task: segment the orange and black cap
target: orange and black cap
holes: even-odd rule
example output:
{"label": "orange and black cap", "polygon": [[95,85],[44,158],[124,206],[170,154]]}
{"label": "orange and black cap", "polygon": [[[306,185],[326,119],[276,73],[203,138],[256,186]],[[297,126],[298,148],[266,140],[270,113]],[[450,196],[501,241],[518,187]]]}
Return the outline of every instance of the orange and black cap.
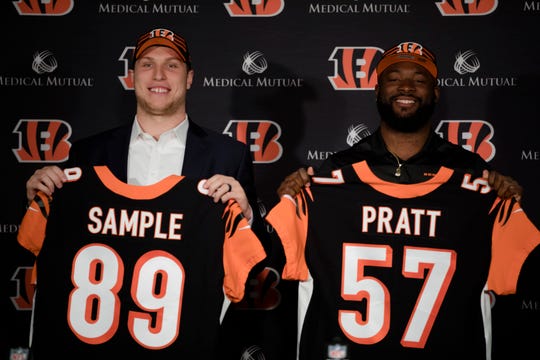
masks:
{"label": "orange and black cap", "polygon": [[395,63],[404,61],[411,62],[421,65],[423,67],[436,79],[438,72],[435,55],[429,50],[418,43],[414,42],[403,42],[385,51],[376,68],[377,75],[380,76],[387,67]]}
{"label": "orange and black cap", "polygon": [[181,36],[176,34],[170,30],[162,28],[152,29],[151,31],[140,36],[137,42],[134,54],[134,61],[137,61],[143,52],[151,46],[163,46],[168,47],[175,51],[181,60],[187,64],[189,70],[191,67],[191,59],[186,40]]}

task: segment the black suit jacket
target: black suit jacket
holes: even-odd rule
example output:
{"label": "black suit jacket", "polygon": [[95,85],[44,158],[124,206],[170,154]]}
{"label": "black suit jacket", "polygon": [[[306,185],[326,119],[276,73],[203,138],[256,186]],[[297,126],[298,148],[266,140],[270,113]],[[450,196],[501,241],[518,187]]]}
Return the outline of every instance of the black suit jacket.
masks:
{"label": "black suit jacket", "polygon": [[[216,174],[220,174],[234,177],[240,182],[244,189],[254,212],[258,209],[252,158],[247,145],[232,138],[209,129],[203,128],[190,120],[188,131],[182,175],[199,179],[208,178]],[[77,141],[72,145],[67,166],[92,165],[107,165],[119,180],[127,182],[127,169],[129,144],[131,135],[132,123],[127,124]]]}

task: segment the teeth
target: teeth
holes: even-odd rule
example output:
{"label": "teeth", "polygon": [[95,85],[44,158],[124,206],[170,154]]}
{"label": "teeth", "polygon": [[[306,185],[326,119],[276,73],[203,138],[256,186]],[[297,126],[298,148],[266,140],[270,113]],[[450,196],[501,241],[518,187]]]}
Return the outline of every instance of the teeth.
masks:
{"label": "teeth", "polygon": [[413,104],[414,102],[414,100],[406,100],[400,99],[402,100],[398,100],[396,101],[402,103],[407,104]]}
{"label": "teeth", "polygon": [[156,93],[163,93],[167,92],[167,90],[162,88],[151,88],[150,91]]}

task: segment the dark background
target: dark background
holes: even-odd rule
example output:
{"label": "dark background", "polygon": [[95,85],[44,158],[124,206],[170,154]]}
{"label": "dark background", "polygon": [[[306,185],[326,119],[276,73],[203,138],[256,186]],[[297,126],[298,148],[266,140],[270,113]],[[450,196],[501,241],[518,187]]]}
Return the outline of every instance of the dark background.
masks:
{"label": "dark background", "polygon": [[[492,147],[490,163],[495,169],[518,180],[525,189],[523,206],[533,222],[540,223],[539,194],[539,125],[540,3],[536,1],[431,1],[281,0],[253,1],[167,0],[39,1],[3,1],[0,6],[1,22],[0,89],[2,109],[0,136],[0,157],[4,174],[1,189],[4,202],[0,216],[2,280],[0,357],[8,358],[15,348],[27,348],[32,294],[27,275],[34,257],[16,243],[16,232],[25,206],[25,181],[42,165],[63,163],[53,141],[49,151],[34,151],[32,158],[20,161],[15,151],[45,142],[26,125],[38,123],[43,127],[60,122],[70,142],[133,120],[135,105],[133,90],[122,85],[136,37],[152,28],[167,27],[186,37],[190,47],[195,73],[194,84],[188,95],[188,114],[195,122],[222,132],[234,122],[249,122],[251,130],[273,139],[252,151],[262,159],[254,163],[262,213],[277,202],[276,190],[283,177],[302,165],[318,165],[325,155],[348,147],[349,127],[364,125],[372,132],[378,125],[373,89],[355,77],[360,70],[373,77],[373,63],[361,64],[363,48],[385,49],[402,41],[417,41],[432,49],[437,56],[443,96],[435,114],[435,127],[441,121],[462,125],[466,132],[470,123],[482,123],[490,130]],[[240,359],[245,346],[269,359],[294,359],[295,323],[295,283],[279,281],[281,253],[278,247],[270,255],[275,261],[277,272],[270,269],[259,280],[250,282],[251,298],[235,307],[226,319],[232,359]],[[524,265],[516,295],[493,297],[493,359],[499,359],[508,354],[538,353],[540,336],[540,251],[534,251]],[[458,73],[454,66],[457,54],[471,50],[481,66],[473,73]],[[267,63],[266,71],[248,75],[242,68],[245,54],[260,51]],[[51,72],[37,73],[32,67],[37,53],[51,52],[42,62],[51,65],[55,59],[58,67]],[[334,88],[329,78],[350,72],[355,85],[347,89]],[[339,48],[354,49],[352,64],[331,55]],[[253,145],[255,140],[238,138]],[[230,15],[227,8],[239,8]],[[261,87],[258,82],[274,83]],[[278,142],[283,151],[275,150]]]}

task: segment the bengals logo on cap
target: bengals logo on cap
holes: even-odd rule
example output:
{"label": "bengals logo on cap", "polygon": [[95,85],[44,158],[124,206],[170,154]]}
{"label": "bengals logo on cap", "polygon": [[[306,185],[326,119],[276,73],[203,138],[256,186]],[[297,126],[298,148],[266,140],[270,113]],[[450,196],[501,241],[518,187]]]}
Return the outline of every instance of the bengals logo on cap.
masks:
{"label": "bengals logo on cap", "polygon": [[400,53],[411,53],[416,54],[420,56],[423,56],[423,46],[417,43],[413,42],[406,42],[399,44],[397,47],[397,52]]}
{"label": "bengals logo on cap", "polygon": [[404,62],[404,61],[417,63],[429,71],[434,78],[437,78],[437,68],[435,55],[419,43],[409,41],[407,42],[403,42],[389,49],[384,52],[381,59],[378,64],[376,69],[378,76],[389,66],[398,62]]}
{"label": "bengals logo on cap", "polygon": [[134,60],[136,61],[146,49],[152,46],[163,46],[168,47],[175,51],[182,61],[188,65],[188,68],[191,68],[191,60],[186,40],[183,37],[176,34],[170,30],[161,28],[157,28],[150,31],[151,32],[146,33],[139,37],[134,53]]}

